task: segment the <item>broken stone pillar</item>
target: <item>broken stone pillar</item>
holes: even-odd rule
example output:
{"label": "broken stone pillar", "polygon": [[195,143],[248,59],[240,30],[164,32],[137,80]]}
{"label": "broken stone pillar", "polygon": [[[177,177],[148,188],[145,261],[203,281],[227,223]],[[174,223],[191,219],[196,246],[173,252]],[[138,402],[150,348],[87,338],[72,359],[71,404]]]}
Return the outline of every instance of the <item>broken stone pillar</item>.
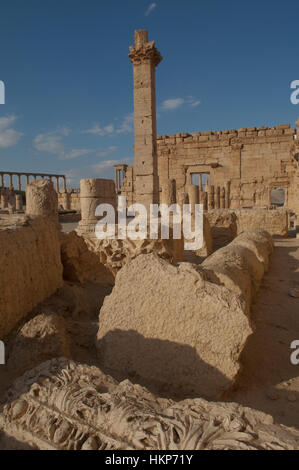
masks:
{"label": "broken stone pillar", "polygon": [[45,179],[41,179],[30,182],[26,187],[26,214],[33,217],[37,216],[41,216],[46,218],[52,221],[56,224],[58,223],[58,197],[53,185],[52,181]]}
{"label": "broken stone pillar", "polygon": [[135,33],[135,45],[130,47],[130,52],[129,57],[133,65],[134,77],[134,117],[135,139],[135,150],[134,170],[136,179],[135,186],[136,202],[144,204],[149,212],[149,205],[159,203],[159,185],[157,163],[157,140],[156,117],[155,69],[162,60],[161,55],[156,48],[154,41],[148,42],[148,33],[144,30],[137,30]]}
{"label": "broken stone pillar", "polygon": [[115,209],[116,205],[116,197],[115,184],[113,180],[101,179],[82,179],[80,182],[80,193],[81,215],[81,220],[77,229],[77,233],[80,235],[92,238],[96,238],[95,229],[97,222],[102,218],[95,215],[97,207],[101,204],[111,204]]}
{"label": "broken stone pillar", "polygon": [[23,206],[22,195],[20,194],[16,194],[16,210],[19,211],[23,211]]}
{"label": "broken stone pillar", "polygon": [[220,205],[221,209],[225,209],[225,188],[223,187],[221,188],[220,201]]}
{"label": "broken stone pillar", "polygon": [[162,189],[161,202],[170,206],[171,205],[175,203],[176,203],[176,180],[174,179],[168,179],[162,187]]}

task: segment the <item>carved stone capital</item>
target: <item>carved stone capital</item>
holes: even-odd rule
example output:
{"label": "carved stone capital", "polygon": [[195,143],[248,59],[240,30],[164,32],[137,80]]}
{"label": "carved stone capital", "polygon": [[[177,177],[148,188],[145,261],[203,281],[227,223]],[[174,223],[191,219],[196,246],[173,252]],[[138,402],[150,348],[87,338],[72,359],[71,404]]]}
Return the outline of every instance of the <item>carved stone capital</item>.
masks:
{"label": "carved stone capital", "polygon": [[140,47],[130,46],[130,52],[129,57],[131,61],[134,65],[147,62],[152,62],[155,67],[162,61],[162,57],[160,53],[155,46],[155,41],[151,41],[141,45]]}
{"label": "carved stone capital", "polygon": [[243,144],[239,143],[233,143],[235,144],[231,144],[231,149],[235,151],[240,150],[243,148]]}

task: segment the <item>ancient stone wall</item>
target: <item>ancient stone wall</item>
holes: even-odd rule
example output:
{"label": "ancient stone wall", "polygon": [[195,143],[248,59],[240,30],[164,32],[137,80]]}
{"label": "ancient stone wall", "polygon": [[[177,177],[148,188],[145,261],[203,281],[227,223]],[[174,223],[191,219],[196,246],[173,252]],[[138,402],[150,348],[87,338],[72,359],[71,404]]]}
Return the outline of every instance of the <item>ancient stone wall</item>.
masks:
{"label": "ancient stone wall", "polygon": [[[290,124],[283,124],[270,128],[263,126],[211,132],[200,132],[191,134],[183,133],[174,134],[169,136],[161,136],[157,138],[160,197],[163,192],[163,188],[169,186],[169,180],[174,179],[176,183],[177,201],[181,200],[187,186],[192,183],[192,174],[209,174],[209,185],[213,192],[214,206],[209,208],[229,208],[266,207],[270,206],[270,194],[272,188],[281,187],[285,188],[285,207],[295,211],[299,212],[297,193],[299,185],[299,177],[298,164],[291,152],[295,139],[296,129],[290,128]],[[134,200],[135,191],[134,186],[134,171],[128,167],[122,190],[129,202]],[[202,189],[209,192],[207,187]]]}
{"label": "ancient stone wall", "polygon": [[205,215],[209,222],[211,228],[212,236],[215,248],[217,249],[226,245],[232,241],[235,237],[245,230],[252,229],[263,229],[273,236],[288,237],[288,232],[289,222],[288,211],[282,208],[272,209],[273,210],[256,208],[254,209],[216,209],[208,211]]}
{"label": "ancient stone wall", "polygon": [[0,229],[0,339],[8,334],[18,323],[24,317],[39,303],[55,292],[63,284],[59,234],[56,225],[43,218],[39,217],[32,219],[23,217],[13,226]]}

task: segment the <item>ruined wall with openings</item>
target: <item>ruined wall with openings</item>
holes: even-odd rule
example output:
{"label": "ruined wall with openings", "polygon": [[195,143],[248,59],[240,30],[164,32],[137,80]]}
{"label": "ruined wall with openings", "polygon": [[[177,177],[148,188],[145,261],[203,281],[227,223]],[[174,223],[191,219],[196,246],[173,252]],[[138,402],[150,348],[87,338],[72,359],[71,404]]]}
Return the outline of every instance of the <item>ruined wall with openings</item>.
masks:
{"label": "ruined wall with openings", "polygon": [[[270,128],[263,126],[211,132],[183,133],[173,134],[169,136],[161,136],[157,138],[160,199],[163,187],[167,185],[169,180],[174,179],[176,183],[176,193],[178,202],[184,199],[184,194],[188,185],[192,184],[192,174],[196,175],[200,174],[209,175],[209,184],[212,188],[214,195],[214,207],[216,207],[217,191],[226,195],[225,208],[266,207],[271,206],[271,192],[273,188],[284,188],[285,198],[285,207],[299,213],[298,193],[299,187],[299,175],[298,162],[294,156],[296,152],[296,129],[287,124],[282,124]],[[135,202],[134,167],[128,167],[121,193],[127,196],[128,203]],[[222,207],[218,195],[218,206]],[[203,190],[208,192],[207,185]]]}

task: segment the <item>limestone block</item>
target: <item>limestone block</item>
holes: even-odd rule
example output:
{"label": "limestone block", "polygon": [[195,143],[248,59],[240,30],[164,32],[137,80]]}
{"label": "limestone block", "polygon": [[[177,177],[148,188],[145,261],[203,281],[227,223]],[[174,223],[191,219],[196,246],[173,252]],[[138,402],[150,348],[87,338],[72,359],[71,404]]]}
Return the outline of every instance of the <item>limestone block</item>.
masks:
{"label": "limestone block", "polygon": [[211,210],[206,213],[206,216],[209,221],[211,229],[213,242],[216,249],[220,248],[230,243],[237,235],[237,217],[235,212],[227,210]]}
{"label": "limestone block", "polygon": [[238,233],[248,229],[262,229],[266,231],[273,236],[280,236],[284,237],[288,236],[288,212],[284,209],[277,209],[273,210],[263,209],[240,209],[235,211],[237,218],[237,229]]}
{"label": "limestone block", "polygon": [[209,281],[205,272],[199,267],[186,262],[174,267],[154,254],[139,256],[125,266],[118,273],[112,294],[106,298],[100,313],[100,324],[97,344],[101,366],[108,370],[120,379],[131,377],[137,382],[154,387],[157,393],[167,393],[174,389],[179,397],[194,396],[205,396],[214,399],[231,386],[240,368],[239,357],[248,336],[252,333],[244,303],[236,293],[217,283]]}
{"label": "limestone block", "polygon": [[54,293],[63,284],[59,234],[56,225],[42,217],[31,219],[25,217],[13,227],[0,230],[0,339],[6,335],[38,304]]}
{"label": "limestone block", "polygon": [[33,181],[26,185],[26,214],[30,216],[41,216],[56,222],[58,221],[58,197],[53,185],[53,184],[50,180],[40,179],[42,180]]}

